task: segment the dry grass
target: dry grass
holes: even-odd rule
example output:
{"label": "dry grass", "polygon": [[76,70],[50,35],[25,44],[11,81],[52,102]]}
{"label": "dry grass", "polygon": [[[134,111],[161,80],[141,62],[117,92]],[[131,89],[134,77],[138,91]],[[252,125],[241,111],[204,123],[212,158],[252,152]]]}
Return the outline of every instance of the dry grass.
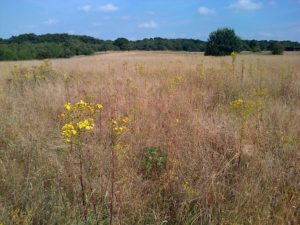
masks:
{"label": "dry grass", "polygon": [[[110,156],[112,148],[109,125],[111,116],[128,116],[130,120],[127,131],[121,135],[117,152],[115,203],[113,215],[115,224],[262,224],[300,224],[300,143],[300,61],[298,53],[279,56],[239,55],[234,65],[230,57],[205,57],[200,54],[130,52],[126,53],[113,53],[68,59],[51,60],[53,69],[58,73],[50,79],[26,82],[16,81],[10,72],[15,62],[0,62],[0,87],[0,223],[7,224],[109,224],[109,214],[111,171]],[[75,103],[81,99],[105,105],[92,134],[85,136],[83,146],[83,168],[87,216],[85,220],[82,206],[78,178],[80,174],[76,154],[69,151],[69,147],[60,135],[61,120],[57,117],[64,111],[64,103],[69,102]],[[158,146],[168,157],[166,167],[151,176],[146,176],[142,162],[146,147]],[[230,110],[230,103],[240,98],[252,106],[248,117]],[[25,68],[40,65],[40,61],[16,62]],[[55,72],[50,70],[47,76]]]}

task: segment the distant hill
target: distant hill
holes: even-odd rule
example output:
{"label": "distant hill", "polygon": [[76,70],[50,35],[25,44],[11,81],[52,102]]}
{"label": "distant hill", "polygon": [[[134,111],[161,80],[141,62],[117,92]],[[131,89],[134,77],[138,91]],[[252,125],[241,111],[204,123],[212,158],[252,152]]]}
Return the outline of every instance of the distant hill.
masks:
{"label": "distant hill", "polygon": [[[144,50],[148,51],[159,50],[183,51],[194,52],[204,51],[207,43],[204,41],[193,39],[168,39],[156,37],[157,38],[147,38],[142,40],[130,41],[125,38],[119,38],[113,41],[109,40],[102,40],[84,35],[52,34],[36,35],[32,33],[17,36],[13,36],[8,39],[0,39],[0,60],[25,60],[34,59],[57,58],[68,58],[77,55],[90,55],[96,52],[103,51],[126,50]],[[277,41],[270,41],[264,40],[260,41],[254,40],[242,40],[240,51],[261,51],[270,50],[271,45]],[[296,51],[300,50],[300,43],[289,41],[279,41],[283,44],[286,51]]]}

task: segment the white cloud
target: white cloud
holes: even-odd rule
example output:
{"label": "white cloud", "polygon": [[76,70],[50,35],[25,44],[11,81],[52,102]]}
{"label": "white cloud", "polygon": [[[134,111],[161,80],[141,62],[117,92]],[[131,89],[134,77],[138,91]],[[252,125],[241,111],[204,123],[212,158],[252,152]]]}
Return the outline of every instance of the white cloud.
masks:
{"label": "white cloud", "polygon": [[120,9],[116,6],[112,4],[107,4],[105,5],[100,6],[95,10],[105,12],[114,12]]}
{"label": "white cloud", "polygon": [[92,10],[92,6],[90,5],[85,5],[81,7],[80,6],[80,10],[85,11],[83,12],[88,12]]}
{"label": "white cloud", "polygon": [[198,11],[199,14],[204,16],[213,15],[216,13],[215,10],[207,8],[208,7],[200,7],[199,6]]}
{"label": "white cloud", "polygon": [[251,0],[239,0],[235,3],[230,5],[229,8],[233,9],[237,11],[244,10],[252,11],[260,9],[262,7],[262,3],[260,2],[254,2]]}
{"label": "white cloud", "polygon": [[49,26],[57,24],[59,22],[55,19],[49,19],[43,22],[45,25],[49,25]]}
{"label": "white cloud", "polygon": [[79,8],[81,11],[88,12],[94,12],[98,11],[103,12],[114,12],[119,10],[119,7],[118,7],[113,4],[109,3],[104,5],[99,6],[85,5]]}
{"label": "white cloud", "polygon": [[124,21],[131,21],[138,20],[139,22],[140,18],[141,17],[135,16],[121,16],[120,19]]}
{"label": "white cloud", "polygon": [[145,22],[138,25],[139,28],[153,28],[151,29],[156,28],[158,27],[158,24],[157,23],[153,21],[148,21],[150,22]]}

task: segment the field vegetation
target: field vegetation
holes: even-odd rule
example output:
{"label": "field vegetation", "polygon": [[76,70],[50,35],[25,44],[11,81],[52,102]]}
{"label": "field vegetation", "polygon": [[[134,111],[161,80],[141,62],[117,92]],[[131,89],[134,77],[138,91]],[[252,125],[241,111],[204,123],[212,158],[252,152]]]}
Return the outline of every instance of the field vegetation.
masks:
{"label": "field vegetation", "polygon": [[209,225],[279,225],[283,224],[296,225],[300,223],[300,64],[299,53],[286,53],[280,56],[264,55],[241,55],[234,53],[230,56],[222,57],[204,56],[200,53],[184,53],[128,51],[65,59],[6,62],[0,62],[0,224],[28,225],[33,224],[132,224],[181,225],[186,224]]}
{"label": "field vegetation", "polygon": [[[207,51],[208,55],[221,55],[223,54],[228,55],[228,50],[241,51],[251,51],[255,52],[266,51],[272,51],[274,44],[277,48],[288,51],[300,51],[300,43],[298,42],[289,41],[261,40],[239,40],[239,43],[233,38],[229,36],[219,35],[215,43],[219,45],[220,48],[225,48],[218,50],[210,45],[210,40],[207,42],[195,39],[169,39],[157,37],[153,38],[146,38],[142,40],[131,41],[125,38],[118,38],[115,40],[102,40],[92,37],[84,35],[54,34],[50,34],[36,35],[32,33],[30,34],[23,34],[6,39],[0,39],[0,61],[15,60],[45,59],[50,58],[69,58],[78,55],[91,55],[97,52],[114,51],[145,50],[143,51],[175,51],[198,52]],[[279,54],[275,50],[274,53]]]}

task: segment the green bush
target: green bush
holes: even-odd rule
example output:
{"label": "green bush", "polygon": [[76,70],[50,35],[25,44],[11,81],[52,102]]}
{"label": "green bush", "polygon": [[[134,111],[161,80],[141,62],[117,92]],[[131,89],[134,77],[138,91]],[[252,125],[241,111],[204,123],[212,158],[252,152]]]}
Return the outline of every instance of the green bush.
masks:
{"label": "green bush", "polygon": [[128,39],[124,38],[120,38],[116,39],[113,43],[115,46],[119,47],[119,49],[123,51],[124,50],[132,50],[133,48],[132,44],[131,43]]}
{"label": "green bush", "polygon": [[205,53],[205,55],[220,56],[230,55],[231,52],[239,52],[241,40],[238,36],[236,36],[234,29],[224,28],[223,29],[219,29],[211,33],[210,34],[208,39],[206,48]]}
{"label": "green bush", "polygon": [[167,158],[168,158],[166,153],[163,152],[160,148],[161,147],[149,147],[145,149],[144,152],[142,160],[142,165],[143,171],[144,171],[147,178],[151,178],[159,176],[164,169],[166,168]]}
{"label": "green bush", "polygon": [[282,55],[284,50],[284,46],[279,42],[275,42],[271,47],[271,51],[273,55]]}

